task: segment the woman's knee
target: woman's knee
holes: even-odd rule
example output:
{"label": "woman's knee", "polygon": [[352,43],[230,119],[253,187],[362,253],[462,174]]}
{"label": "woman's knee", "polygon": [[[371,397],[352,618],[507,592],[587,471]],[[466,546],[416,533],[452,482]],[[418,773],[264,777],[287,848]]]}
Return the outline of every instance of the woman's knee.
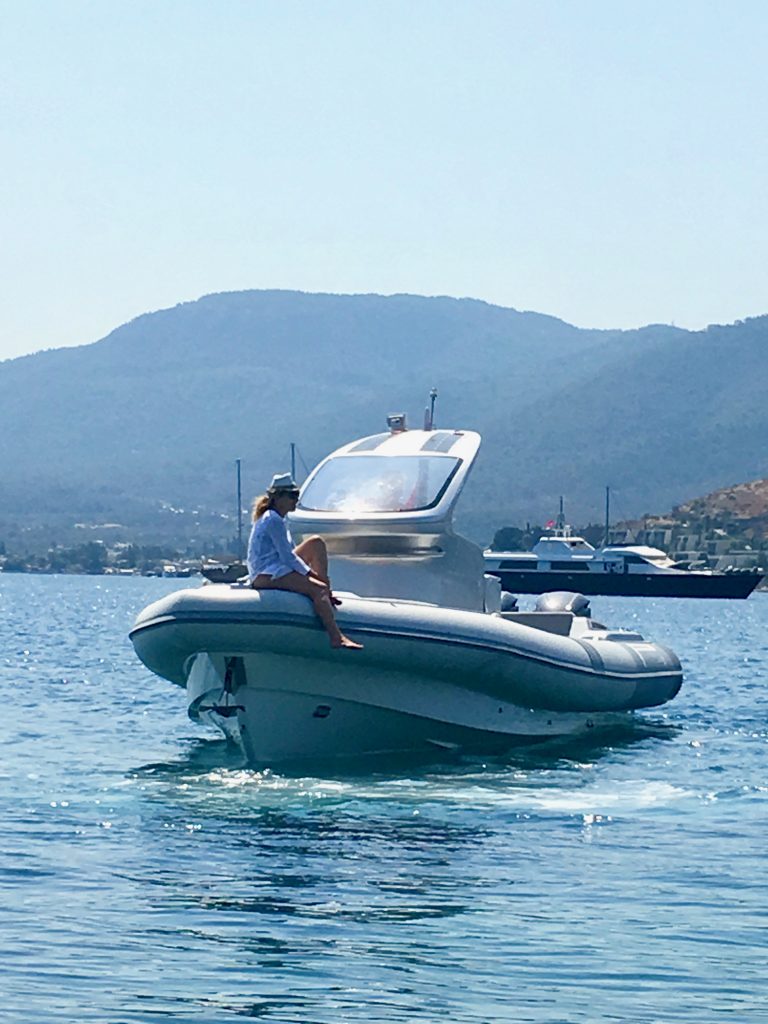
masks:
{"label": "woman's knee", "polygon": [[312,535],[304,540],[300,545],[298,549],[309,554],[324,555],[327,549],[324,539],[319,535]]}

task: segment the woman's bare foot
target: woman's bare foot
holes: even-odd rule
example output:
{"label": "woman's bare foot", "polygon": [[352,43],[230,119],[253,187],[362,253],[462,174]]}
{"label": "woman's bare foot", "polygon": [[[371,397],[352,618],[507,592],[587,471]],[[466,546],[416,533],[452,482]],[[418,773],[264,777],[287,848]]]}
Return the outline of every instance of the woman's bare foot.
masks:
{"label": "woman's bare foot", "polygon": [[347,648],[348,649],[359,650],[363,649],[363,645],[352,640],[344,635],[342,635],[336,640],[331,640],[331,647],[335,649]]}
{"label": "woman's bare foot", "polygon": [[334,606],[340,606],[342,603],[341,599],[335,596],[336,595],[331,595],[331,601]]}

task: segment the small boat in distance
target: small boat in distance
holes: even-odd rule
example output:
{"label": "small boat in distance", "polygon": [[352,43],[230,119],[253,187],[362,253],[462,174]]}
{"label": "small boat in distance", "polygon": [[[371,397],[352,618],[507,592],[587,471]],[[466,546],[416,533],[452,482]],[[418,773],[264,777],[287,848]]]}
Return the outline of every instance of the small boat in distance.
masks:
{"label": "small boat in distance", "polygon": [[502,551],[489,549],[484,552],[485,572],[500,578],[503,590],[513,594],[541,594],[553,590],[574,590],[585,595],[717,598],[743,599],[751,594],[764,576],[757,570],[716,571],[709,569],[692,569],[675,562],[662,550],[642,545],[609,545],[597,550],[582,537],[573,534],[570,527],[562,523],[562,515],[550,533],[541,537],[531,551]]}
{"label": "small boat in distance", "polygon": [[201,575],[210,582],[215,583],[233,583],[247,575],[247,566],[243,563],[238,561],[228,563],[205,561],[201,563]]}

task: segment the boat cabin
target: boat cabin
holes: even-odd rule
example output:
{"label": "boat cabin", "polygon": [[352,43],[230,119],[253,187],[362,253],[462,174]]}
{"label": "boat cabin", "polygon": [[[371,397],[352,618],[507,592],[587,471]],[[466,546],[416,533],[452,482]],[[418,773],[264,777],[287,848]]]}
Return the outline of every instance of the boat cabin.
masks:
{"label": "boat cabin", "polygon": [[587,563],[595,558],[595,548],[583,538],[578,536],[574,536],[567,532],[547,536],[541,537],[532,550],[533,554],[537,557],[541,568],[561,568],[573,569],[575,563]]}
{"label": "boat cabin", "polygon": [[530,571],[589,571],[597,553],[594,547],[583,538],[571,534],[568,526],[540,538],[531,551],[515,552],[485,551],[486,563],[497,568]]}
{"label": "boat cabin", "polygon": [[620,546],[603,548],[599,555],[603,571],[610,572],[643,573],[652,573],[665,572],[679,568],[675,562],[664,552],[659,549],[645,546],[639,545],[622,547]]}
{"label": "boat cabin", "polygon": [[317,533],[325,539],[328,548],[334,587],[364,596],[396,597],[437,603],[449,607],[481,609],[486,605],[486,591],[495,588],[496,580],[485,582],[482,549],[453,532],[453,512],[482,442],[477,432],[439,429],[408,430],[403,416],[390,417],[391,430],[346,444],[323,460],[304,482],[296,511],[289,516],[292,534],[299,539]]}

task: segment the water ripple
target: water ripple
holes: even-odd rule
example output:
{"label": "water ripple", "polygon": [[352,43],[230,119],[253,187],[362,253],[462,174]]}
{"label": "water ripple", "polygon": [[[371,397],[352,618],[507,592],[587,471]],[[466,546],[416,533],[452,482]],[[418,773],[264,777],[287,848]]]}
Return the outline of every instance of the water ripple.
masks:
{"label": "water ripple", "polygon": [[180,584],[161,580],[0,576],[0,610],[7,640],[0,654],[6,760],[0,771],[3,840],[0,850],[1,1019],[18,1024],[65,1021],[110,1024],[258,1019],[276,1024],[416,1021],[663,1024],[717,1024],[766,1020],[764,821],[767,815],[768,594],[742,602],[597,600],[601,618],[643,631],[678,650],[686,666],[686,682],[676,702],[595,743],[554,742],[499,758],[304,769],[294,772],[252,772],[217,738],[186,721],[182,693],[147,674],[134,656],[125,634],[138,608]]}

